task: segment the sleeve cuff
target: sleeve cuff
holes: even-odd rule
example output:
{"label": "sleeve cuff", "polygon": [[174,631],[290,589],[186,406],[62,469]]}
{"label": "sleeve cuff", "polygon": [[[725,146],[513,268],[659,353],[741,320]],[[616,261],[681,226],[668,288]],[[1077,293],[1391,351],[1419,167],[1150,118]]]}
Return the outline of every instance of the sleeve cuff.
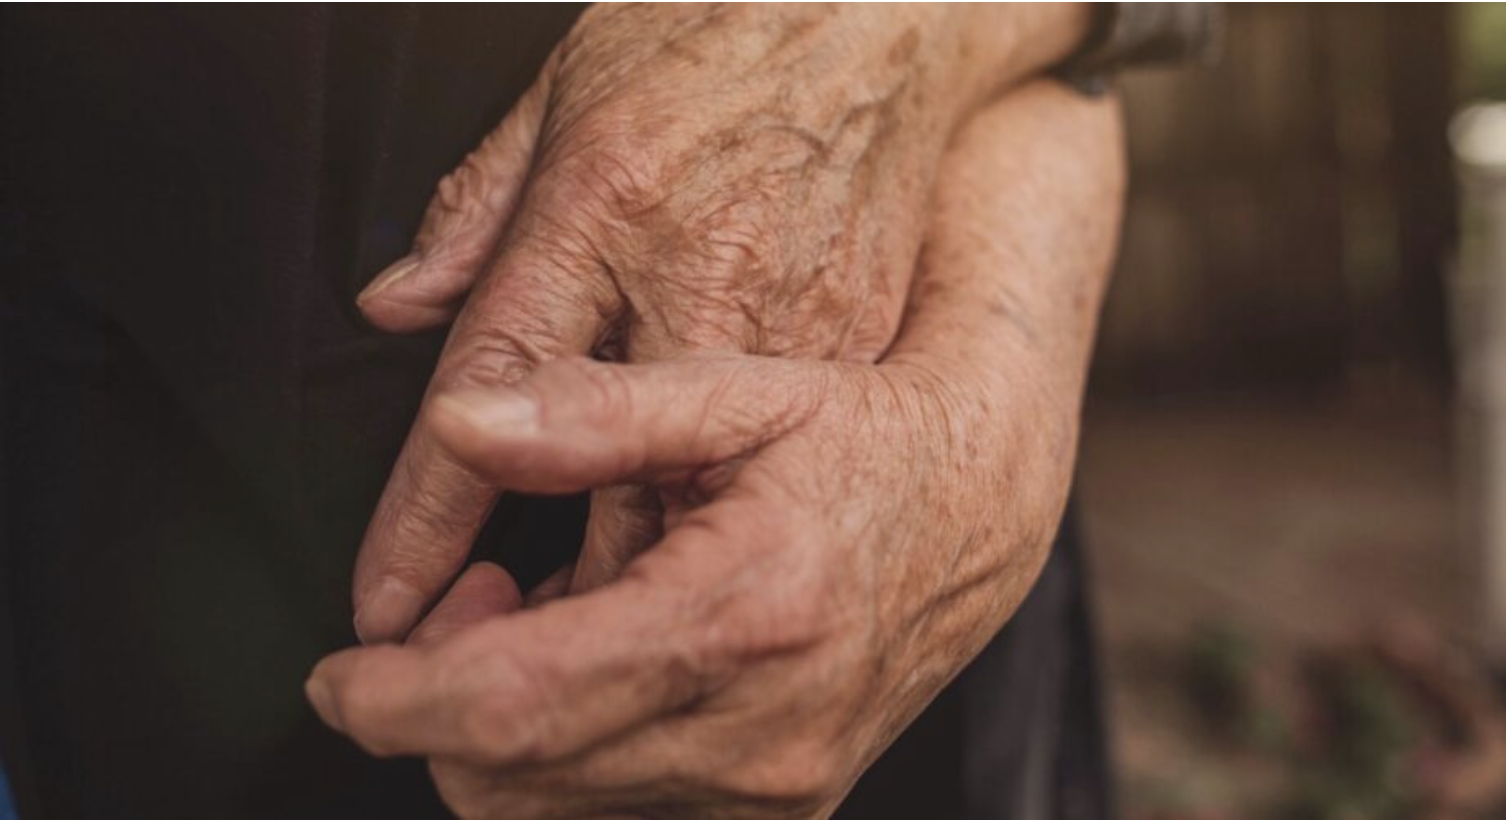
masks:
{"label": "sleeve cuff", "polygon": [[1100,93],[1117,70],[1133,66],[1194,62],[1209,63],[1216,61],[1222,41],[1222,13],[1216,3],[1095,3],[1089,33],[1079,50],[1056,68],[1056,75],[1088,94]]}

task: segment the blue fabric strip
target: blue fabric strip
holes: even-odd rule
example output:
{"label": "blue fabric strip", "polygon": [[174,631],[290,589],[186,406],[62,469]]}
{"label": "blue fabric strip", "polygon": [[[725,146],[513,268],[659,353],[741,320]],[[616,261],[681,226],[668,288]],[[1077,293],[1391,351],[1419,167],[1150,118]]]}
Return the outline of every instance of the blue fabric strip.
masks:
{"label": "blue fabric strip", "polygon": [[0,767],[0,820],[18,820],[18,814],[14,806],[8,782],[4,773],[3,767]]}

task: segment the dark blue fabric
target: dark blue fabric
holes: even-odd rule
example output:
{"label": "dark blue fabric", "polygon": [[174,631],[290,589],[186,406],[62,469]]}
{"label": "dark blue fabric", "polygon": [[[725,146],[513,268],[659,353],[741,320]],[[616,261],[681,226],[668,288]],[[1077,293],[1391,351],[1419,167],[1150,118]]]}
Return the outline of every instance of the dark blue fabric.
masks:
{"label": "dark blue fabric", "polygon": [[0,820],[18,820],[18,816],[3,767],[0,767]]}

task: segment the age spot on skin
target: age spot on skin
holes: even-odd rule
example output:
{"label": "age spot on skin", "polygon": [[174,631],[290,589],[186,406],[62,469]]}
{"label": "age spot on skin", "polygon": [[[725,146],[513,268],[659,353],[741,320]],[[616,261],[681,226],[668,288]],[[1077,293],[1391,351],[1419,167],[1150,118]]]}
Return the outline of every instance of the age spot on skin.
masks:
{"label": "age spot on skin", "polygon": [[785,21],[781,26],[776,39],[762,58],[766,61],[785,52],[792,46],[805,40],[835,13],[835,9],[823,5],[812,8],[812,13]]}
{"label": "age spot on skin", "polygon": [[891,46],[887,55],[888,64],[892,67],[897,67],[911,62],[920,44],[920,35],[918,29],[910,26]]}

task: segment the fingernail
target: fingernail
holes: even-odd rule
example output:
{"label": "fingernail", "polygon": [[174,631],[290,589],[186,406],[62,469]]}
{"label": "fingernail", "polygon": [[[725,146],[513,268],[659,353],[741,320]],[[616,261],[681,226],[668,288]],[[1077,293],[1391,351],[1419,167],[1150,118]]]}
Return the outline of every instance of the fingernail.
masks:
{"label": "fingernail", "polygon": [[318,715],[326,724],[338,730],[344,730],[338,714],[334,707],[333,697],[327,685],[322,681],[315,678],[311,678],[305,682],[305,691],[306,697]]}
{"label": "fingernail", "polygon": [[400,639],[415,624],[422,610],[424,598],[417,589],[404,582],[389,577],[381,579],[373,589],[358,603],[353,622],[357,636],[363,644]]}
{"label": "fingernail", "polygon": [[406,277],[419,267],[422,261],[420,257],[415,254],[410,254],[390,265],[373,280],[357,297],[358,302],[366,301],[385,290],[398,281]]}
{"label": "fingernail", "polygon": [[502,388],[493,390],[469,390],[445,394],[439,398],[454,412],[476,428],[516,434],[530,434],[539,429],[539,405],[531,395],[519,390]]}

